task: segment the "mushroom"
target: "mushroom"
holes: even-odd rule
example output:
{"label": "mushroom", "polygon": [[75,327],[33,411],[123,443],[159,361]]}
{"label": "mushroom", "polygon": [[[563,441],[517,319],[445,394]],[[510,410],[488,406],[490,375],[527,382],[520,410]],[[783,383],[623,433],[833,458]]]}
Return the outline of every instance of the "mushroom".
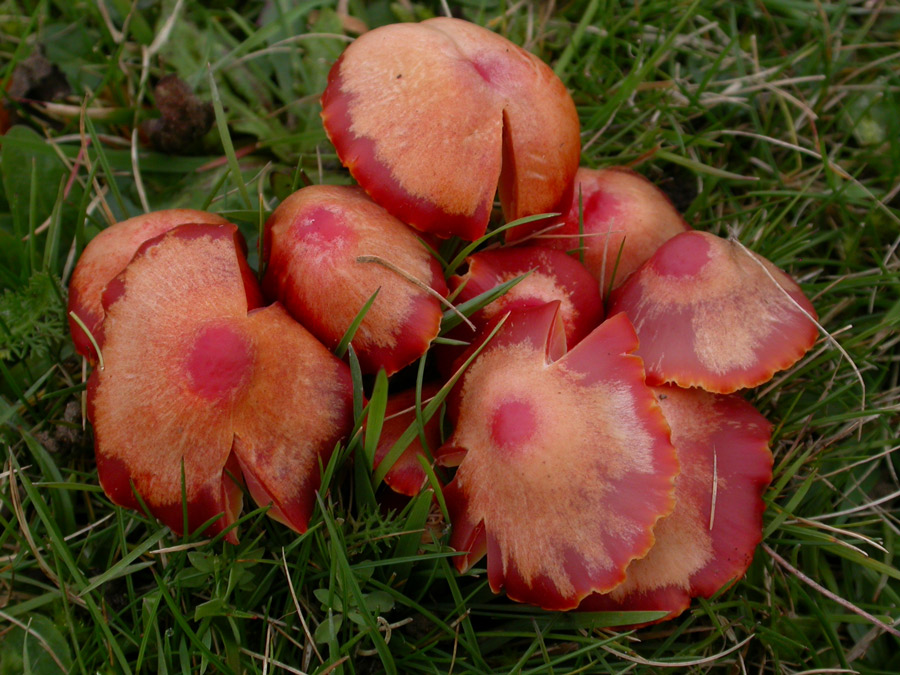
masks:
{"label": "mushroom", "polygon": [[762,497],[772,478],[772,455],[769,449],[772,426],[754,407],[737,394],[721,395],[667,385],[653,389],[671,430],[671,436],[682,470],[676,479],[674,511],[658,522],[654,530],[656,541],[649,554],[629,565],[625,582],[606,594],[593,594],[582,602],[579,609],[593,611],[668,611],[661,621],[676,617],[688,607],[692,597],[708,598],[743,577],[752,560],[754,551],[762,537],[762,524],[765,505]]}
{"label": "mushroom", "polygon": [[231,527],[241,507],[240,476],[257,504],[271,506],[268,514],[299,532],[305,531],[314,506],[320,464],[326,463],[336,443],[348,433],[353,421],[350,370],[277,305],[250,311],[250,298],[260,295],[253,278],[246,275],[239,233],[234,225],[188,225],[179,226],[143,244],[123,272],[108,284],[102,300],[105,313],[102,367],[94,369],[88,384],[88,416],[93,425],[99,480],[112,502],[131,508],[145,507],[176,532],[208,525],[206,532],[237,540]]}
{"label": "mushroom", "polygon": [[559,78],[538,58],[491,31],[465,21],[441,17],[414,24],[395,24],[374,29],[357,38],[334,64],[322,99],[324,127],[345,166],[372,198],[405,223],[440,236],[474,240],[484,234],[498,187],[505,217],[510,221],[530,215],[556,210],[568,198],[580,155],[579,121],[573,101]]}
{"label": "mushroom", "polygon": [[565,329],[567,347],[571,348],[599,325],[603,318],[603,307],[599,287],[582,264],[560,251],[541,246],[521,246],[485,250],[467,257],[468,269],[464,275],[451,277],[449,281],[451,292],[461,288],[455,299],[456,304],[464,302],[524,274],[529,275],[503,295],[470,318],[476,325],[482,325],[512,309],[540,306],[555,300],[560,301],[560,313]]}
{"label": "mushroom", "polygon": [[75,314],[97,341],[101,336],[100,330],[103,320],[102,293],[106,286],[129,262],[142,243],[176,226],[189,223],[227,224],[226,219],[211,213],[188,209],[171,209],[141,215],[117,223],[103,230],[86,245],[72,274],[69,286],[68,308],[70,332],[77,352],[96,364],[97,355],[88,335],[71,315]]}
{"label": "mushroom", "polygon": [[644,360],[649,384],[673,383],[683,387],[700,387],[710,392],[727,393],[765,383],[776,372],[790,367],[811,348],[817,337],[817,317],[812,305],[795,282],[769,261],[738,244],[705,232],[689,231],[676,236],[661,246],[651,258],[611,295],[609,312],[627,312],[640,338],[639,354]]}
{"label": "mushroom", "polygon": [[[449,283],[455,304],[460,305],[519,277],[525,276],[505,293],[468,318],[476,330],[492,326],[509,310],[539,306],[557,299],[560,303],[560,314],[565,330],[567,348],[572,348],[602,321],[603,306],[598,285],[583,265],[563,252],[542,246],[516,246],[484,250],[467,257],[468,270],[465,274],[450,276]],[[441,373],[448,377],[457,369],[458,359],[473,336],[472,327],[459,325],[444,336],[463,344],[444,344],[436,346],[431,352]]]}
{"label": "mushroom", "polygon": [[[668,239],[690,228],[663,192],[640,174],[621,166],[597,170],[580,167],[576,175],[573,195],[561,226],[539,238],[542,244],[569,251],[581,258],[604,292],[619,285]],[[545,227],[541,221],[509,229],[506,233],[507,242],[517,241],[536,227]]]}
{"label": "mushroom", "polygon": [[291,314],[331,349],[336,347],[370,297],[377,292],[377,297],[359,326],[352,343],[364,373],[372,373],[383,367],[389,375],[421,357],[439,332],[442,313],[439,297],[446,295],[447,290],[440,265],[411,230],[371,200],[359,188],[318,185],[301,189],[283,201],[266,223],[265,257],[267,265],[262,287],[268,298],[280,300]]}
{"label": "mushroom", "polygon": [[463,554],[454,559],[459,572],[468,570],[487,552],[488,580],[495,593],[505,587],[509,598],[554,610],[574,609],[589,593],[610,591],[624,580],[627,564],[651,550],[655,521],[673,510],[673,480],[679,469],[667,426],[651,391],[645,386],[641,360],[630,354],[638,344],[628,318],[621,314],[608,319],[567,353],[558,301],[536,308],[515,310],[471,364],[452,393],[448,414],[456,428],[438,454],[440,462],[460,466],[444,493],[453,528],[450,544]]}
{"label": "mushroom", "polygon": [[[424,434],[416,437],[397,459],[384,476],[384,481],[394,492],[411,497],[418,494],[427,480],[427,475],[420,463],[420,458],[428,458],[428,452],[435,452],[441,444],[440,419],[439,415],[434,415],[424,424]],[[393,445],[416,419],[416,390],[414,388],[390,396],[387,403],[383,425],[375,453],[374,463],[375,469],[380,465]],[[433,383],[422,387],[421,400],[426,401],[436,394],[441,387]],[[423,436],[428,448],[427,453],[423,443]]]}

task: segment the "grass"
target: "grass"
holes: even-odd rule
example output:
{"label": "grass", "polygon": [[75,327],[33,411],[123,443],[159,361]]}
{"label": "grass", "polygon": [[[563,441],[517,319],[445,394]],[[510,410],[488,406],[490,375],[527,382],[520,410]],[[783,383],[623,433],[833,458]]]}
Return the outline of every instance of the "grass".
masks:
{"label": "grass", "polygon": [[[71,91],[47,107],[4,96],[0,102],[22,122],[0,138],[0,438],[0,672],[461,673],[852,672],[874,674],[900,672],[897,625],[900,621],[898,430],[900,426],[900,139],[900,8],[889,2],[777,0],[514,3],[468,0],[450,8],[521,43],[553,65],[576,99],[583,130],[583,165],[632,165],[667,191],[693,226],[737,239],[791,273],[811,297],[827,334],[799,364],[749,396],[774,425],[775,476],[766,497],[765,538],[744,580],[709,601],[697,601],[679,619],[630,634],[609,631],[617,616],[544,613],[491,594],[484,574],[455,575],[440,516],[426,492],[389,516],[372,509],[371,475],[346,461],[354,446],[337,451],[309,531],[300,537],[251,509],[243,514],[238,547],[199,536],[177,537],[150,518],[112,506],[98,486],[89,431],[80,423],[84,370],[65,333],[65,286],[85,242],[110,223],[145,211],[180,206],[208,208],[237,222],[249,241],[253,266],[261,222],[278,202],[303,183],[349,183],[321,129],[317,99],[331,64],[352,37],[353,19],[373,26],[442,12],[441,3],[379,2],[171,2],[0,0],[0,78],[5,83],[41,50]],[[157,115],[152,84],[169,72],[177,74],[214,108],[213,128],[192,147],[171,156],[148,149],[140,124]],[[358,414],[378,417],[381,404],[361,407]],[[459,248],[443,248],[443,260],[455,260]],[[378,402],[391,382],[378,381]]]}

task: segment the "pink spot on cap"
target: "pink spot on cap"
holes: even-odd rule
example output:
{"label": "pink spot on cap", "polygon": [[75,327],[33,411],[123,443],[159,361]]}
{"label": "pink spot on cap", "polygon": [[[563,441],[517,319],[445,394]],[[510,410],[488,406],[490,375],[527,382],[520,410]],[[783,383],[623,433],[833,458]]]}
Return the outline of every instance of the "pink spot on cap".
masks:
{"label": "pink spot on cap", "polygon": [[494,411],[491,418],[491,435],[497,445],[513,452],[522,450],[524,445],[532,438],[536,430],[535,414],[530,403],[516,399],[503,401]]}
{"label": "pink spot on cap", "polygon": [[322,207],[318,207],[303,211],[296,221],[293,226],[295,235],[307,245],[316,249],[323,253],[340,253],[356,240],[356,235],[352,229],[343,223],[341,217],[330,210]]}
{"label": "pink spot on cap", "polygon": [[[615,195],[608,191],[601,189],[589,195],[582,195],[582,216],[586,224],[585,230],[588,231],[587,223],[591,222],[592,226],[589,230],[596,231],[605,231],[610,226],[615,230],[615,225],[623,215],[620,201]],[[572,202],[575,206],[572,211],[575,217],[574,224],[577,232],[577,212],[578,187],[576,187]],[[621,224],[619,229],[623,229],[625,224]],[[603,225],[603,228],[598,228],[597,225]]]}
{"label": "pink spot on cap", "polygon": [[242,385],[248,377],[253,363],[253,355],[250,343],[243,335],[227,324],[214,324],[203,329],[195,340],[187,359],[187,367],[191,390],[201,397],[213,400],[218,400],[226,398]]}
{"label": "pink spot on cap", "polygon": [[654,270],[662,275],[672,277],[688,277],[698,275],[710,259],[710,243],[701,233],[693,232],[685,232],[671,239],[659,249],[656,255],[651,259]]}
{"label": "pink spot on cap", "polygon": [[490,85],[496,85],[498,80],[502,80],[508,74],[509,70],[507,61],[488,54],[484,54],[472,59],[471,64],[482,79]]}

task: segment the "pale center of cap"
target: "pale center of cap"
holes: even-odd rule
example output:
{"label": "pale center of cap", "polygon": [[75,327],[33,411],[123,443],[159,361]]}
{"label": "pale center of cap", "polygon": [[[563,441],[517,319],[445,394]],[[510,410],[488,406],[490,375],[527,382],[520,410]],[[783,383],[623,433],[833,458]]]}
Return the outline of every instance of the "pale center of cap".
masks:
{"label": "pale center of cap", "polygon": [[660,255],[655,256],[652,263],[653,267],[659,274],[671,277],[690,277],[699,274],[710,259],[710,243],[702,234],[694,232],[688,232],[675,237],[666,244]]}
{"label": "pale center of cap", "polygon": [[252,348],[248,339],[231,325],[218,323],[204,327],[194,341],[187,359],[187,368],[191,390],[201,397],[214,400],[224,399],[237,390],[249,376],[253,362]]}
{"label": "pale center of cap", "polygon": [[537,427],[535,414],[530,403],[517,399],[506,399],[495,408],[491,417],[491,425],[490,429],[491,437],[498,446],[512,453],[522,452],[534,435]]}

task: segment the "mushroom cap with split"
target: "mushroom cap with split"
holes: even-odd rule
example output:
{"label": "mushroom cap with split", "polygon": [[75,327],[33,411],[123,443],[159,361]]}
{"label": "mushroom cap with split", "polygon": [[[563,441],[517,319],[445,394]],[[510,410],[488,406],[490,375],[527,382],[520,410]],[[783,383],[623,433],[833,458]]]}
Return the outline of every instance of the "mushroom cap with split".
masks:
{"label": "mushroom cap with split", "polygon": [[506,220],[556,210],[568,198],[580,155],[580,126],[575,106],[563,83],[543,61],[490,30],[459,19],[435,18],[416,24],[392,24],[364,33],[347,48],[332,68],[322,100],[324,126],[344,165],[372,198],[404,222],[429,233],[473,240],[484,234],[498,187]]}
{"label": "mushroom cap with split", "polygon": [[241,507],[240,482],[244,482],[257,504],[270,507],[269,514],[298,531],[305,532],[319,485],[319,469],[353,424],[350,370],[277,305],[250,311],[248,299],[260,295],[254,278],[247,277],[237,230],[233,225],[183,225],[144,243],[125,270],[109,284],[102,300],[106,314],[102,352],[104,367],[95,369],[88,383],[88,414],[93,426],[100,484],[114,503],[133,508],[146,508],[176,532],[212,523],[206,530],[213,535],[229,529]]}
{"label": "mushroom cap with split", "polygon": [[456,429],[437,455],[440,462],[460,465],[445,494],[453,528],[451,546],[464,553],[455,559],[459,571],[469,570],[486,552],[490,586],[496,593],[503,587],[511,599],[554,610],[574,609],[589,593],[610,591],[623,581],[628,563],[645,555],[654,542],[654,523],[673,509],[673,483],[679,467],[666,425],[652,392],[645,386],[641,360],[631,354],[638,342],[625,315],[610,317],[568,353],[556,302],[541,307],[513,311],[494,337],[472,363],[451,396],[448,413]]}
{"label": "mushroom cap with split", "polygon": [[[87,244],[73,271],[69,286],[68,312],[75,314],[98,341],[102,338],[101,329],[103,318],[102,295],[106,285],[121,272],[144,242],[180,225],[191,223],[226,224],[227,220],[215,214],[189,209],[171,209],[144,214],[114,224],[103,230]],[[77,352],[96,364],[97,354],[88,336],[77,322],[69,316],[70,332]]]}

